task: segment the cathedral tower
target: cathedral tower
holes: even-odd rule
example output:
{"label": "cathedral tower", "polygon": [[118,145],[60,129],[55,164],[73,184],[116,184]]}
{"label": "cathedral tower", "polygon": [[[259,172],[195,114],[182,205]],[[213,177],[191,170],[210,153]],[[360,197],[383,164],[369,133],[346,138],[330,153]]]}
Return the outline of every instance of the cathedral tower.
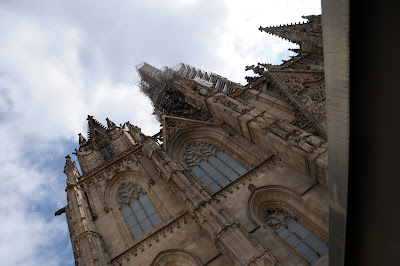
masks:
{"label": "cathedral tower", "polygon": [[[319,50],[322,46],[319,17],[308,16],[309,22],[298,26],[284,26],[272,29],[262,28],[300,44],[299,55],[279,66],[260,64],[250,67],[258,76],[248,78],[249,84],[243,86],[218,75],[182,63],[172,68],[159,69],[146,63],[136,66],[141,79],[140,88],[151,100],[163,129],[154,136],[145,136],[138,127],[127,122],[117,127],[109,118],[106,127],[89,115],[87,140],[79,133],[79,150],[75,151],[82,173],[81,175],[70,157],[66,156],[67,193],[68,205],[55,214],[66,213],[77,265],[307,265],[327,265],[328,237],[327,145],[326,134],[323,59]],[[311,38],[305,37],[311,28],[317,31]]]}

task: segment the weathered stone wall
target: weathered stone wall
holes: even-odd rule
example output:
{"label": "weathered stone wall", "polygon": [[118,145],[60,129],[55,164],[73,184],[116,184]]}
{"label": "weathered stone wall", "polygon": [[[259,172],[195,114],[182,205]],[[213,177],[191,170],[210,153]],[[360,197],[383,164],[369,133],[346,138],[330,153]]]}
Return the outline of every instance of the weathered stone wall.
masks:
{"label": "weathered stone wall", "polygon": [[99,143],[108,142],[115,156],[120,154],[127,149],[132,147],[136,144],[132,138],[124,129],[120,128],[115,128],[105,133],[99,140],[94,140],[83,145],[81,145],[80,149],[76,151],[77,156],[79,164],[83,173],[86,174],[105,163],[105,161],[102,157],[99,151]]}
{"label": "weathered stone wall", "polygon": [[[107,167],[80,182],[87,194],[87,199],[91,204],[91,209],[86,218],[91,221],[92,226],[91,230],[98,232],[102,237],[105,248],[110,257],[112,263],[122,263],[122,265],[150,265],[157,255],[164,250],[177,249],[186,251],[194,255],[204,264],[210,262],[210,265],[228,265],[226,261],[209,237],[190,216],[182,203],[169,187],[165,180],[161,178],[159,173],[149,159],[138,155],[124,156],[123,161],[130,170],[126,170],[122,167],[117,170]],[[107,198],[107,192],[120,183],[127,180],[137,181],[145,190],[150,200],[162,218],[162,223],[135,240],[130,233],[121,211],[115,203],[112,198]],[[80,222],[70,225],[74,232],[74,228],[84,231]],[[87,243],[82,242],[81,255],[91,246]],[[71,202],[69,208],[74,208],[78,204]],[[89,265],[94,262],[86,258],[85,262]],[[71,238],[74,239],[75,234],[71,233]],[[136,162],[128,159],[136,158]],[[114,166],[120,166],[117,162]],[[73,215],[76,219],[77,214]],[[86,205],[86,209],[90,208]]]}
{"label": "weathered stone wall", "polygon": [[[302,215],[308,215],[308,219],[319,223],[314,225],[323,233],[322,239],[327,240],[328,228],[328,198],[327,187],[312,181],[291,167],[287,166],[283,161],[278,160],[274,160],[274,162],[266,163],[258,170],[246,174],[233,185],[217,193],[212,197],[218,199],[220,205],[233,220],[242,224],[264,247],[268,251],[276,258],[280,265],[297,265],[305,263],[303,259],[297,255],[293,249],[283,243],[280,237],[267,228],[262,227],[262,221],[253,219],[249,212],[249,200],[252,193],[251,189],[274,186],[278,186],[291,191],[298,195],[302,199],[302,204],[307,205],[315,211]],[[285,198],[281,198],[283,203]]]}

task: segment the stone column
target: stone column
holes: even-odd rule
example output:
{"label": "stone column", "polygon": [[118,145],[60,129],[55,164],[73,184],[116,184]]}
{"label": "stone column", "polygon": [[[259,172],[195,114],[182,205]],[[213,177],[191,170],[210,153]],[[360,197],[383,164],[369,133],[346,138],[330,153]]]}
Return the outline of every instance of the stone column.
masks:
{"label": "stone column", "polygon": [[71,238],[72,246],[76,265],[106,265],[110,260],[108,252],[102,237],[97,231],[93,221],[92,215],[90,211],[90,207],[84,192],[80,187],[78,180],[79,174],[75,162],[72,162],[70,157],[66,156],[66,164],[64,168],[64,172],[67,176],[67,188],[66,188],[68,204],[66,207],[66,216]]}

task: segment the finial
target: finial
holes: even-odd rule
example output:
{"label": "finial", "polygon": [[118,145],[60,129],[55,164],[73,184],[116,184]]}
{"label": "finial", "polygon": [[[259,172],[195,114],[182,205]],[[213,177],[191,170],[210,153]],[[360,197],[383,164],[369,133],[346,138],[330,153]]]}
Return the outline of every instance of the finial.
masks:
{"label": "finial", "polygon": [[72,160],[71,159],[70,155],[66,155],[68,156],[65,156],[66,160],[64,168],[64,173],[67,173],[68,169],[71,169],[71,167],[73,164]]}
{"label": "finial", "polygon": [[125,124],[127,125],[130,135],[132,136],[135,141],[135,142],[139,143],[143,141],[146,137],[143,133],[142,133],[140,128],[129,123],[131,122],[127,121]]}
{"label": "finial", "polygon": [[74,184],[77,182],[79,175],[80,175],[75,163],[76,162],[72,162],[70,155],[67,155],[66,157],[65,155],[66,161],[64,168],[64,172],[67,176],[67,184]]}
{"label": "finial", "polygon": [[81,133],[78,134],[79,138],[79,145],[84,145],[86,143],[86,139],[83,137]]}
{"label": "finial", "polygon": [[106,118],[107,124],[108,129],[112,129],[116,127],[115,123],[113,122],[108,118]]}

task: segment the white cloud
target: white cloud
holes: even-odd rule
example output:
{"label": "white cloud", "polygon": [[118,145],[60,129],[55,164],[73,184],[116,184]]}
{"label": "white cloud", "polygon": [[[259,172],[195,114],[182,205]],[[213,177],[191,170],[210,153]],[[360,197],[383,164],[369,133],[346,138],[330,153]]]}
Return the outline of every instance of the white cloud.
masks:
{"label": "white cloud", "polygon": [[[106,116],[118,124],[128,121],[141,127],[144,133],[151,135],[159,131],[159,125],[151,114],[152,106],[136,87],[137,77],[134,66],[144,60],[158,67],[169,66],[182,62],[223,75],[237,82],[244,82],[245,66],[261,62],[280,63],[277,54],[294,45],[259,31],[257,27],[301,21],[301,15],[320,14],[320,4],[317,0],[295,1],[232,1],[228,0],[212,1],[183,0],[179,1],[124,1],[116,2],[104,0],[90,1],[22,1],[14,0],[0,3],[0,100],[0,137],[2,141],[0,152],[0,164],[2,171],[0,179],[0,256],[4,265],[71,265],[71,254],[65,217],[53,217],[54,211],[66,204],[64,189],[65,179],[60,162],[66,154],[72,152],[71,141],[77,143],[77,133],[86,134],[86,117],[89,113],[104,124]],[[67,258],[58,256],[67,250]]]}

